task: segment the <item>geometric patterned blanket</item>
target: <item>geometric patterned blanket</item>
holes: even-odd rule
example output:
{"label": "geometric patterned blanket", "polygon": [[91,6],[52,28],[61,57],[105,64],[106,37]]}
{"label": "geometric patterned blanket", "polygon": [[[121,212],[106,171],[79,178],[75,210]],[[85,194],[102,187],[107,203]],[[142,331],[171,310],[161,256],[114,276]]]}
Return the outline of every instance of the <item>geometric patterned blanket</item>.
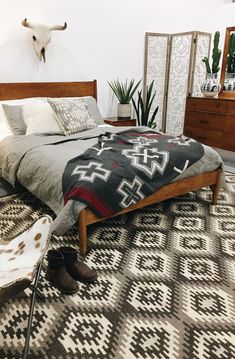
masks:
{"label": "geometric patterned blanket", "polygon": [[201,158],[204,153],[204,149],[202,145],[194,140],[185,136],[177,137],[173,137],[152,131],[145,132],[131,129],[117,134],[113,134],[108,132],[100,136],[96,145],[90,148],[81,155],[72,159],[68,162],[63,175],[62,184],[65,205],[69,199],[78,200],[86,205],[98,216],[110,216],[119,211],[127,207],[152,194],[157,190],[170,182],[177,176]]}
{"label": "geometric patterned blanket", "polygon": [[[211,189],[206,188],[177,197],[165,201],[88,227],[89,233],[89,250],[85,260],[88,265],[96,269],[98,273],[98,280],[92,284],[79,283],[79,291],[71,296],[62,294],[45,279],[46,259],[39,285],[46,298],[46,302],[37,300],[35,308],[30,349],[29,359],[162,359],[235,359],[235,175],[226,175],[228,192],[221,189],[216,207],[211,205]],[[0,359],[22,359],[22,353],[27,316],[29,309],[29,298],[24,293],[0,306]],[[7,237],[15,235],[45,212],[51,214],[50,210],[31,195],[21,194],[0,199],[0,232],[4,232]],[[76,226],[63,236],[51,238],[51,249],[66,245],[78,247]]]}

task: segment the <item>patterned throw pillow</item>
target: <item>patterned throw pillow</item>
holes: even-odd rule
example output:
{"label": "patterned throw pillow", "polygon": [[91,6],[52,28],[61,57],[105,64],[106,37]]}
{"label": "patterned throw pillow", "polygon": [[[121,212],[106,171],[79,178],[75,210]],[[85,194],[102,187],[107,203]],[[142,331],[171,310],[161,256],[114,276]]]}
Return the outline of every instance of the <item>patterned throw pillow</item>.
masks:
{"label": "patterned throw pillow", "polygon": [[62,99],[58,99],[48,98],[48,101],[52,108],[55,112],[57,116],[57,120],[60,126],[63,130],[65,135],[69,135],[87,130],[93,128],[97,126],[91,117],[87,109],[87,105],[83,99],[68,99],[64,98]]}

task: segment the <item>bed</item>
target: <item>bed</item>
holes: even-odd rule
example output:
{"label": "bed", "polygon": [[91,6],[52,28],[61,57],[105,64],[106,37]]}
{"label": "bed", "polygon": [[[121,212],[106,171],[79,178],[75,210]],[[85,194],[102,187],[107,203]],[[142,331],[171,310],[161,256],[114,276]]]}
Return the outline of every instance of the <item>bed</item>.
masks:
{"label": "bed", "polygon": [[[102,217],[98,216],[86,206],[81,206],[75,211],[75,215],[78,227],[80,252],[82,256],[86,256],[87,246],[87,226],[94,223],[116,216],[136,210],[170,198],[184,194],[191,191],[194,191],[206,186],[210,186],[212,190],[212,203],[216,204],[218,197],[221,182],[222,168],[222,162],[218,155],[212,149],[208,148],[207,163],[206,167],[199,166],[184,176],[180,176],[174,181],[165,185],[154,193],[144,198],[132,205],[119,211],[111,216],[106,216]],[[34,97],[48,97],[52,98],[67,97],[76,97],[91,96],[97,99],[97,87],[96,80],[92,81],[78,82],[22,83],[4,83],[0,84],[0,101],[11,100]],[[33,184],[34,178],[32,181],[33,171],[27,180],[26,175],[27,170],[20,169],[23,165],[29,153],[37,156],[38,148],[52,148],[48,141],[59,141],[51,136],[47,136],[39,139],[32,135],[31,142],[39,141],[36,147],[31,145],[32,148],[28,149],[20,158],[20,165],[15,167],[15,175],[19,180],[19,182],[40,199],[48,204],[41,189],[34,191]],[[0,142],[1,158],[1,162],[6,161],[7,154],[11,149],[13,144],[17,149],[21,142],[25,141],[24,146],[28,143],[21,137],[10,141],[10,145],[7,139]],[[9,173],[13,169],[4,163],[0,163],[1,174],[3,178],[11,183],[11,179]],[[84,132],[82,136],[93,135],[93,129]],[[116,133],[126,128],[115,128],[111,129]],[[102,131],[107,131],[107,129],[99,128],[97,133],[102,133]],[[68,217],[64,217],[67,218],[60,222],[60,226],[64,225]],[[56,218],[62,218],[59,214]],[[54,210],[53,206],[48,205]],[[63,145],[59,144],[58,148]],[[42,152],[39,157],[43,156]],[[63,148],[66,148],[66,143]],[[214,162],[213,158],[217,159]],[[3,143],[1,149],[1,142]],[[4,173],[4,166],[6,167]],[[46,173],[46,166],[44,168]],[[39,180],[34,180],[40,182]]]}

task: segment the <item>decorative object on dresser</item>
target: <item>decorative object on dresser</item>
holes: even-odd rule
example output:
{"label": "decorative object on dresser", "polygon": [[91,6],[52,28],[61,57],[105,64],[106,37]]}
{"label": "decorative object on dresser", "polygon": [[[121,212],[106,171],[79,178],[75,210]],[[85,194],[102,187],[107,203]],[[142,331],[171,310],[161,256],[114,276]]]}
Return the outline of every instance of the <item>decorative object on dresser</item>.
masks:
{"label": "decorative object on dresser", "polygon": [[226,73],[226,77],[224,81],[224,91],[229,91],[227,92],[235,91],[235,73]]}
{"label": "decorative object on dresser", "polygon": [[228,27],[227,26],[225,35],[224,48],[222,65],[220,82],[221,82],[222,89],[219,95],[219,97],[228,98],[235,98],[235,26],[233,27]]}
{"label": "decorative object on dresser", "polygon": [[116,127],[117,126],[136,126],[136,121],[135,119],[121,120],[120,120],[116,117],[111,117],[113,118],[108,118],[104,119],[104,121],[105,123]]}
{"label": "decorative object on dresser", "polygon": [[132,101],[135,111],[137,119],[137,122],[139,126],[146,126],[152,128],[156,128],[157,124],[155,121],[155,118],[159,107],[153,107],[154,100],[156,95],[156,91],[153,92],[154,81],[154,79],[148,87],[147,85],[147,91],[146,95],[142,95],[142,91],[138,91],[138,97],[136,103],[134,99],[132,99]]}
{"label": "decorative object on dresser", "polygon": [[22,25],[32,30],[32,38],[35,51],[37,56],[40,61],[43,59],[44,63],[46,62],[46,55],[45,57],[46,48],[51,39],[51,31],[58,30],[64,30],[67,28],[67,24],[65,21],[64,25],[57,25],[49,26],[41,24],[34,24],[30,22],[26,18],[22,21]]}
{"label": "decorative object on dresser", "polygon": [[119,120],[126,120],[131,118],[131,114],[132,110],[131,103],[130,103],[141,81],[141,80],[136,84],[135,85],[135,80],[133,79],[128,83],[127,78],[124,84],[118,80],[115,80],[111,82],[108,82],[109,85],[117,98],[119,102],[117,106],[117,116]]}
{"label": "decorative object on dresser", "polygon": [[233,33],[231,33],[229,39],[229,46],[227,58],[227,73],[235,73],[235,34]]}
{"label": "decorative object on dresser", "polygon": [[218,30],[214,35],[214,40],[213,45],[214,43],[212,54],[212,66],[210,67],[209,61],[208,57],[204,57],[201,61],[205,63],[207,73],[206,76],[206,80],[202,83],[201,88],[201,90],[204,96],[209,97],[213,97],[218,96],[219,93],[221,89],[221,86],[218,80],[218,73],[220,69],[219,65],[221,54],[221,50],[219,49],[219,45],[220,33]]}
{"label": "decorative object on dresser", "polygon": [[219,82],[218,81],[218,73],[208,73],[207,72],[205,81],[202,83],[201,88],[202,94],[206,97],[217,97],[221,89],[221,86]]}
{"label": "decorative object on dresser", "polygon": [[231,151],[235,151],[235,101],[230,99],[222,99],[187,97],[186,104],[184,130],[184,134],[197,140],[207,145]]}
{"label": "decorative object on dresser", "polygon": [[204,57],[209,55],[210,49],[211,34],[203,32],[194,31],[190,32],[170,34],[152,33],[148,32],[145,36],[145,54],[144,77],[144,93],[145,95],[147,86],[154,80],[154,89],[157,95],[154,100],[154,106],[160,106],[156,116],[157,128],[162,129],[168,134],[173,135],[178,135],[182,133],[183,129],[185,106],[186,97],[190,94],[193,96],[201,96],[201,85],[205,78],[206,74],[206,70],[202,60]]}

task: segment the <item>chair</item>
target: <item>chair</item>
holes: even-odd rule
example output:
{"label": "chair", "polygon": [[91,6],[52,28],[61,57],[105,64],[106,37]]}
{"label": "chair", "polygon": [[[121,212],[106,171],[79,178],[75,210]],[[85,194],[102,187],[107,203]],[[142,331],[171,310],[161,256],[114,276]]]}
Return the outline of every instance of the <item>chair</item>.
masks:
{"label": "chair", "polygon": [[43,258],[49,243],[50,233],[50,226],[52,222],[51,217],[44,215],[34,222],[31,227],[6,243],[0,242],[0,304],[4,303],[11,298],[28,287],[30,288],[32,292],[26,333],[24,350],[23,355],[23,359],[26,359],[28,355],[31,331],[36,295],[37,294],[41,296],[38,287]]}

